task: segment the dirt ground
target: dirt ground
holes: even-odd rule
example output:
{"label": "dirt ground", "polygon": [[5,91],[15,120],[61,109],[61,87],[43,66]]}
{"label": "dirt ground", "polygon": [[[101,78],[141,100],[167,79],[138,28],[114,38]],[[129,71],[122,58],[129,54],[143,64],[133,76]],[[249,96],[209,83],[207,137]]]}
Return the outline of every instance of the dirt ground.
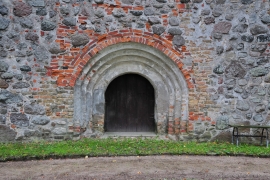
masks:
{"label": "dirt ground", "polygon": [[2,162],[0,164],[0,179],[10,180],[13,179],[21,179],[25,180],[36,179],[44,179],[48,180],[57,179],[77,179],[89,179],[104,180],[108,179],[127,180],[131,179],[154,180],[163,180],[176,179],[174,180],[205,179],[209,180],[228,179],[230,180],[235,179],[255,180],[270,179],[270,159],[264,158],[239,157],[200,156],[183,156],[147,156],[141,157],[137,156],[129,157],[100,157],[75,159],[47,160],[30,161]]}

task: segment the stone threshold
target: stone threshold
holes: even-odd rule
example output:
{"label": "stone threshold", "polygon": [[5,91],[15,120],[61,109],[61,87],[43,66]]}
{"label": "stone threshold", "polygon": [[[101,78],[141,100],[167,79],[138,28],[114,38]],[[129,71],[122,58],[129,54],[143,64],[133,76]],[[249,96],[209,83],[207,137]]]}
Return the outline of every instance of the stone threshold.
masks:
{"label": "stone threshold", "polygon": [[101,136],[105,138],[108,137],[156,137],[157,135],[156,133],[152,132],[105,132],[103,136]]}

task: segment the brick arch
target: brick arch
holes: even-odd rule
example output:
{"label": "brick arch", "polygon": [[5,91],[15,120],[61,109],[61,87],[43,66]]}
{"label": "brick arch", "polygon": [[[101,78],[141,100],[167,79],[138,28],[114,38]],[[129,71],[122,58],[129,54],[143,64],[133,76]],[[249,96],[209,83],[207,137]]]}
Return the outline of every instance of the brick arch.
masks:
{"label": "brick arch", "polygon": [[120,43],[127,42],[132,42],[141,43],[155,48],[162,52],[172,60],[178,67],[183,74],[186,81],[189,89],[195,88],[191,78],[190,70],[184,68],[181,59],[183,59],[185,55],[190,55],[185,46],[178,48],[174,47],[171,40],[162,37],[152,33],[144,32],[140,30],[128,29],[118,30],[110,32],[106,34],[101,35],[91,41],[82,49],[81,53],[78,53],[75,58],[71,59],[70,58],[66,59],[65,58],[63,63],[66,69],[54,69],[51,62],[51,67],[48,68],[49,72],[48,73],[49,75],[57,77],[57,86],[69,86],[74,87],[76,81],[80,75],[84,67],[91,59],[94,56],[100,51],[108,46]]}

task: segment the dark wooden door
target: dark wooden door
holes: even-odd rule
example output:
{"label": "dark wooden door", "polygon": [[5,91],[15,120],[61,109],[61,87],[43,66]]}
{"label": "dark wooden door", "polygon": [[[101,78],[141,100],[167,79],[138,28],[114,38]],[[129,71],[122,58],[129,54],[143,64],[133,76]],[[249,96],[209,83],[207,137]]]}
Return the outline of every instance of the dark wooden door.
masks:
{"label": "dark wooden door", "polygon": [[155,132],[154,109],[154,90],[152,86],[149,81],[141,76],[134,74],[128,74],[119,77],[112,81],[109,85],[105,93],[105,99],[106,103],[105,112],[105,123],[104,127],[107,132]]}

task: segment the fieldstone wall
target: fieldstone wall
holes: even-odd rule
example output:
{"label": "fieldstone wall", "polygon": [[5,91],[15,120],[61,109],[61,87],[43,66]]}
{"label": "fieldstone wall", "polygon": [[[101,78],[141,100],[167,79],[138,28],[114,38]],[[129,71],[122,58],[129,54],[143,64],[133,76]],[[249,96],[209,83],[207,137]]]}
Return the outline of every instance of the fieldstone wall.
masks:
{"label": "fieldstone wall", "polygon": [[[99,137],[103,133],[102,128],[93,128],[93,122],[89,119],[80,124],[74,115],[75,89],[76,82],[91,81],[91,77],[98,73],[93,67],[90,73],[85,76],[84,68],[93,66],[92,60],[96,58],[101,51],[115,44],[136,43],[143,44],[156,49],[169,58],[183,76],[185,85],[188,89],[187,96],[187,101],[181,101],[181,112],[188,112],[187,118],[171,116],[166,117],[163,125],[166,130],[164,134],[174,139],[207,141],[228,138],[230,130],[227,126],[228,122],[250,124],[269,124],[270,97],[269,48],[270,35],[269,31],[270,17],[269,1],[263,0],[0,0],[0,141],[6,141],[44,139],[50,140],[63,139],[71,139],[83,137]],[[98,121],[96,127],[103,127],[103,121]],[[169,107],[168,113],[176,107]]]}

